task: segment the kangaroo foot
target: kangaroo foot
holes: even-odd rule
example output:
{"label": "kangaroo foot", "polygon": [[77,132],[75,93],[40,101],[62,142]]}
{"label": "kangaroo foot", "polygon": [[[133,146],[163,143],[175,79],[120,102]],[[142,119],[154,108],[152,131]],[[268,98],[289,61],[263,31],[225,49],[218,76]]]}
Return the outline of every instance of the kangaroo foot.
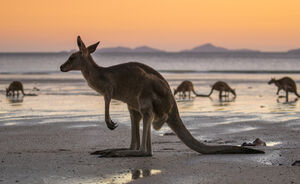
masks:
{"label": "kangaroo foot", "polygon": [[100,155],[107,154],[111,152],[120,151],[129,150],[129,148],[116,148],[114,149],[109,149],[99,150],[89,153],[92,155]]}
{"label": "kangaroo foot", "polygon": [[117,123],[115,123],[112,121],[108,122],[110,123],[106,123],[108,128],[111,130],[113,130],[118,127]]}
{"label": "kangaroo foot", "polygon": [[103,154],[100,155],[99,158],[106,157],[148,157],[152,156],[152,153],[149,153],[138,150],[119,150],[117,151],[107,152]]}

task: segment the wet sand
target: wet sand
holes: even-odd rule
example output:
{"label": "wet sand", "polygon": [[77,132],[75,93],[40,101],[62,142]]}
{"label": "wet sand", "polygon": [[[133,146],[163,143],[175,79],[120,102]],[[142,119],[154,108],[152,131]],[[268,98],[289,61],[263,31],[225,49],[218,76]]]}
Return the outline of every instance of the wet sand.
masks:
{"label": "wet sand", "polygon": [[[28,184],[53,183],[63,184],[132,183],[300,183],[300,166],[290,166],[296,160],[300,160],[300,125],[299,102],[294,100],[295,96],[289,95],[292,101],[287,103],[282,99],[276,99],[276,86],[269,86],[266,82],[272,75],[255,75],[241,74],[233,75],[171,74],[165,75],[173,90],[184,78],[193,81],[196,91],[200,93],[209,93],[209,85],[221,77],[237,89],[238,97],[234,100],[220,102],[215,94],[210,98],[193,98],[189,100],[178,100],[177,104],[184,123],[196,138],[210,144],[227,144],[240,145],[244,142],[252,142],[258,137],[267,143],[267,147],[257,147],[267,152],[263,155],[201,155],[189,149],[175,136],[161,136],[166,132],[171,132],[166,125],[158,132],[153,131],[153,157],[143,158],[100,158],[88,154],[92,151],[109,148],[128,147],[130,143],[130,128],[129,116],[126,105],[117,101],[111,101],[111,118],[120,124],[114,132],[107,129],[104,122],[104,102],[102,97],[98,95],[86,85],[80,73],[60,76],[36,75],[1,75],[0,85],[0,183],[24,183]],[[3,90],[11,79],[24,79],[25,92],[38,94],[35,96],[30,96],[15,98],[5,98]],[[300,75],[294,75],[296,82],[300,81]],[[35,87],[41,91],[31,91]]]}
{"label": "wet sand", "polygon": [[[253,140],[257,137],[263,137],[268,146],[258,148],[266,151],[266,154],[252,155],[201,155],[189,149],[175,136],[163,136],[153,135],[153,144],[154,156],[145,158],[99,158],[88,153],[96,150],[108,148],[128,147],[130,139],[130,129],[122,124],[114,131],[109,130],[100,122],[65,122],[57,124],[52,123],[39,125],[20,126],[0,126],[0,183],[46,183],[69,184],[80,183],[84,184],[93,183],[181,183],[300,183],[300,166],[290,166],[296,160],[300,160],[299,130],[292,130],[286,126],[293,126],[293,122],[279,123],[257,122],[251,122],[251,126],[258,128],[244,132],[240,131],[227,134],[219,133],[207,143],[214,144],[232,144],[239,145],[243,142]],[[245,122],[236,122],[231,128],[245,126]],[[282,142],[271,142],[267,140],[282,140]],[[218,127],[221,132],[223,127]],[[215,128],[209,128],[204,131]]]}

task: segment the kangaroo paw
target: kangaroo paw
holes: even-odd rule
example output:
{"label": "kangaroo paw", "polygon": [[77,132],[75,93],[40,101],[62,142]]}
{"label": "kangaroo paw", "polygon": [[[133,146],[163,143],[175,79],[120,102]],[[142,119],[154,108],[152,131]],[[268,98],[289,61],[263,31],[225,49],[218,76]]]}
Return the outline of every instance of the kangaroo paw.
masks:
{"label": "kangaroo paw", "polygon": [[117,123],[115,123],[112,121],[109,123],[107,123],[107,127],[111,130],[113,130],[118,127]]}

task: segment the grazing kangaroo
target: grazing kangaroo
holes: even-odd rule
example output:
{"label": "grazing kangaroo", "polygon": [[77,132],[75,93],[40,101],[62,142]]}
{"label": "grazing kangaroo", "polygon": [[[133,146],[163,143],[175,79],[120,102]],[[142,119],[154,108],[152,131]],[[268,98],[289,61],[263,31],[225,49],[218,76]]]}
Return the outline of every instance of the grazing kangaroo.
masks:
{"label": "grazing kangaroo", "polygon": [[[130,115],[132,128],[131,135],[131,143],[130,148],[110,149],[93,152],[92,154],[97,154],[103,157],[139,157],[152,156],[151,129],[151,123],[155,130],[159,130],[166,121],[169,126],[185,144],[193,150],[203,154],[222,154],[245,153],[265,153],[262,151],[238,146],[224,145],[207,145],[202,143],[195,139],[187,129],[180,118],[177,106],[171,90],[167,82],[160,73],[148,66],[140,63],[134,62],[127,63],[106,67],[102,67],[97,65],[90,54],[94,52],[98,46],[99,42],[88,47],[87,48],[78,35],[77,42],[79,51],[72,54],[69,58],[60,68],[62,72],[67,72],[73,70],[79,70],[81,71],[89,86],[104,96],[105,104],[105,121],[108,128],[112,130],[118,126],[111,120],[109,110],[111,99],[115,99],[123,102],[127,104]],[[140,145],[139,123],[143,118],[143,130],[142,141]]]}
{"label": "grazing kangaroo", "polygon": [[[219,82],[214,83],[210,92],[208,95],[204,95],[207,97],[211,96],[211,95],[215,89],[216,90],[219,91],[219,98],[226,97],[230,96],[229,95],[229,91],[230,92],[234,95],[235,98],[236,96],[235,89],[233,89],[226,83],[222,81],[217,81]],[[224,97],[222,94],[224,90],[225,94]]]}
{"label": "grazing kangaroo", "polygon": [[13,96],[15,96],[15,91],[17,92],[17,96],[19,96],[19,91],[21,91],[24,97],[25,95],[25,93],[24,92],[22,83],[19,81],[14,81],[11,83],[10,84],[8,88],[6,88],[6,96],[10,96],[12,91]]}
{"label": "grazing kangaroo", "polygon": [[189,100],[190,99],[191,91],[197,96],[204,96],[206,95],[201,95],[196,93],[194,89],[193,83],[190,81],[186,80],[184,81],[175,89],[174,90],[174,97],[178,92],[180,96],[180,93],[182,93],[184,98],[186,97],[186,93],[184,92],[188,92],[189,96]]}
{"label": "grazing kangaroo", "polygon": [[294,80],[289,77],[283,77],[283,78],[276,80],[275,78],[271,78],[271,79],[268,83],[269,85],[273,83],[278,87],[278,89],[276,95],[278,95],[280,91],[280,90],[284,90],[286,93],[286,97],[285,95],[287,102],[288,100],[288,92],[292,92],[293,93],[298,97],[300,97],[300,96],[297,92],[297,88],[295,83]]}

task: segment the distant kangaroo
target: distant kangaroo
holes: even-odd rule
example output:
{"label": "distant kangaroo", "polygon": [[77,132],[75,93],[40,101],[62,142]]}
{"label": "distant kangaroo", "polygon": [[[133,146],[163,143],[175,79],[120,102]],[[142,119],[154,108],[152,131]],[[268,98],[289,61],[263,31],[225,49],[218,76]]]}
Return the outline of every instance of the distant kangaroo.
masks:
{"label": "distant kangaroo", "polygon": [[298,97],[300,97],[300,96],[297,92],[297,88],[294,80],[289,77],[284,77],[282,78],[277,80],[274,78],[271,79],[268,83],[269,85],[273,83],[278,87],[278,89],[276,95],[278,95],[280,91],[280,90],[284,90],[286,93],[286,100],[288,100],[288,92],[292,92],[293,93]]}
{"label": "distant kangaroo", "polygon": [[[214,83],[210,92],[208,95],[204,95],[207,97],[211,96],[211,95],[215,89],[216,90],[219,91],[219,98],[225,97],[223,96],[227,97],[229,96],[229,92],[231,92],[234,96],[235,98],[236,96],[236,94],[235,89],[233,89],[226,83],[222,81],[217,81],[219,82]],[[225,94],[224,96],[222,94],[224,90]]]}
{"label": "distant kangaroo", "polygon": [[[141,157],[152,156],[151,129],[151,123],[155,130],[159,130],[163,125],[166,122],[177,135],[187,146],[196,151],[203,154],[221,154],[244,153],[265,153],[262,151],[238,146],[224,145],[207,145],[198,141],[192,136],[183,123],[179,115],[177,106],[171,90],[166,80],[157,71],[146,65],[135,62],[126,63],[107,67],[102,67],[97,65],[90,54],[94,52],[98,46],[99,42],[88,47],[87,48],[78,35],[77,42],[79,51],[72,54],[66,62],[60,67],[62,72],[67,72],[73,70],[79,70],[81,71],[89,86],[104,96],[105,104],[105,121],[109,129],[113,130],[118,126],[110,118],[109,108],[111,99],[119,100],[127,104],[130,113],[132,129],[131,134],[131,143],[130,148],[112,149],[102,150],[91,153],[97,154],[103,157]],[[142,141],[140,145],[139,122],[143,118],[143,130]]]}
{"label": "distant kangaroo", "polygon": [[197,94],[194,89],[193,83],[190,81],[186,80],[184,81],[175,89],[174,90],[174,97],[178,92],[180,96],[180,92],[181,94],[182,92],[184,99],[186,96],[185,92],[188,92],[189,96],[189,100],[190,99],[190,95],[191,91],[197,96],[202,96],[204,95]]}
{"label": "distant kangaroo", "polygon": [[19,91],[21,91],[24,97],[25,95],[25,93],[24,92],[22,83],[19,81],[14,81],[11,83],[10,84],[8,88],[6,88],[6,96],[10,96],[11,91],[12,92],[14,97],[15,95],[15,91],[17,92],[17,96],[19,96]]}

